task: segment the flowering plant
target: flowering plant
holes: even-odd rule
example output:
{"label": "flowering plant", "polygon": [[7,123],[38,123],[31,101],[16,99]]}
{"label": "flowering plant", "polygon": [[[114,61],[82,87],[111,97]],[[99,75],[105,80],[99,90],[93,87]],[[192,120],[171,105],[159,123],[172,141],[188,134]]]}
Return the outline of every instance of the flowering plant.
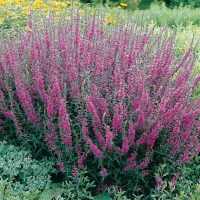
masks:
{"label": "flowering plant", "polygon": [[[105,26],[100,15],[80,17],[77,9],[71,11],[71,21],[61,20],[58,24],[53,16],[41,24],[37,24],[37,16],[31,16],[28,26],[32,29],[16,38],[1,42],[0,59],[0,105],[1,129],[5,130],[5,121],[9,121],[15,128],[16,134],[26,142],[36,133],[40,133],[40,138],[35,138],[34,142],[43,138],[50,151],[55,153],[60,169],[67,176],[74,166],[79,169],[87,168],[90,174],[95,180],[108,181],[120,187],[128,187],[127,191],[129,195],[138,189],[145,182],[147,186],[149,174],[144,171],[152,168],[152,160],[154,159],[161,164],[166,158],[177,161],[174,163],[189,162],[200,152],[199,138],[200,124],[198,118],[200,114],[200,101],[191,97],[200,80],[200,76],[194,77],[192,72],[194,64],[192,46],[187,50],[181,59],[177,58],[174,51],[175,33],[170,34],[164,26],[156,35],[147,25],[141,26],[132,23],[120,24],[114,27],[109,25]],[[159,159],[155,158],[161,153],[163,157]]]}

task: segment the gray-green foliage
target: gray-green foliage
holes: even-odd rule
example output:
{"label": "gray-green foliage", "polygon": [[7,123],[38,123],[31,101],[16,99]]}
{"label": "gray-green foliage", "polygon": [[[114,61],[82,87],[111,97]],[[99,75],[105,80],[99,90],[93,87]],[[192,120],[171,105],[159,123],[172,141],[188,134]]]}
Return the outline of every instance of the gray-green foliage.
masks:
{"label": "gray-green foliage", "polygon": [[109,188],[106,190],[109,196],[112,197],[113,200],[130,200],[130,199],[126,197],[125,192],[126,191],[124,191],[120,188],[114,187],[114,186],[110,188]]}
{"label": "gray-green foliage", "polygon": [[14,191],[7,179],[5,180],[2,179],[2,177],[0,177],[0,200],[33,200],[40,199],[40,191],[37,190],[25,191],[24,190],[18,191],[16,193],[15,189]]}
{"label": "gray-green foliage", "polygon": [[36,199],[34,197],[38,196],[45,187],[50,180],[50,173],[55,171],[53,167],[54,163],[45,159],[39,161],[33,160],[28,152],[11,145],[9,145],[5,142],[0,142],[0,195],[2,200],[7,199]]}
{"label": "gray-green foliage", "polygon": [[95,186],[94,182],[90,182],[88,177],[87,174],[86,176],[87,172],[85,169],[80,171],[74,176],[69,176],[67,181],[64,182],[66,183],[63,183],[61,191],[62,195],[62,198],[63,196],[65,200],[77,200],[81,199],[83,200],[88,199],[86,200],[93,199],[93,198],[89,190],[90,188],[95,187]]}
{"label": "gray-green foliage", "polygon": [[91,199],[96,200],[130,200],[125,196],[125,192],[120,188],[120,189],[114,186],[110,188],[104,189],[106,190],[96,196],[92,196],[91,191],[92,188],[95,187],[94,182],[95,181],[91,182],[88,177],[87,174],[88,173],[86,169],[82,170],[80,170],[75,174],[68,176],[67,181],[66,179],[64,183],[48,183],[43,192],[41,196],[41,199],[47,200],[45,199],[52,200],[52,199],[59,200],[87,200]]}
{"label": "gray-green foliage", "polygon": [[[172,164],[163,164],[157,167],[157,172],[156,170],[155,177],[157,178],[161,178],[163,182],[158,188],[152,188],[152,192],[151,192],[150,196],[152,200],[198,200],[200,196],[200,174],[199,165],[200,157],[197,155],[192,162],[186,164],[180,165],[177,169],[175,166],[174,168]],[[175,172],[179,173],[178,179],[177,177],[176,185],[173,185],[172,176]],[[135,195],[133,194],[135,200],[141,200],[145,198],[144,195]]]}
{"label": "gray-green foliage", "polygon": [[155,21],[158,26],[163,26],[167,24],[168,27],[174,27],[174,26],[178,27],[179,25],[186,26],[192,22],[193,25],[199,25],[200,19],[200,15],[199,8],[195,9],[193,9],[189,7],[180,7],[172,9],[168,8],[164,3],[162,4],[152,4],[149,9],[145,10],[139,10],[135,11],[133,16],[135,20],[136,19],[143,19],[138,21],[141,23],[141,24],[145,22],[152,21],[152,20]]}
{"label": "gray-green foliage", "polygon": [[155,175],[157,178],[161,178],[163,180],[163,184],[158,188],[154,190],[153,191],[151,197],[156,200],[163,199],[163,200],[167,199],[182,200],[191,200],[189,199],[195,200],[199,199],[200,193],[200,165],[199,167],[200,157],[196,156],[193,161],[187,164],[182,165],[176,169],[174,167],[174,170],[179,172],[179,175],[175,186],[173,186],[172,182],[172,178],[168,178],[170,177],[168,176],[172,174],[172,172],[167,164],[159,166],[157,171]]}
{"label": "gray-green foliage", "polygon": [[91,188],[95,187],[94,182],[90,182],[88,177],[86,169],[82,170],[81,170],[75,174],[67,177],[67,181],[66,179],[65,182],[61,183],[51,183],[49,182],[46,186],[41,195],[41,199],[46,200],[85,200],[94,199],[91,194]]}
{"label": "gray-green foliage", "polygon": [[120,1],[120,0],[119,1],[115,0],[117,1],[111,0],[92,0],[91,2],[93,6],[95,5],[104,4],[108,5],[110,7],[116,7],[120,5],[121,2],[122,4],[122,2],[128,5],[127,6],[127,7],[124,8],[130,10],[131,10],[135,11],[133,10],[137,10],[141,1],[142,0],[124,0]]}
{"label": "gray-green foliage", "polygon": [[192,200],[198,200],[200,196],[200,184],[193,184],[192,181],[189,180],[185,180],[182,182],[177,183],[181,186],[181,190],[179,191],[176,190],[172,187],[168,188],[168,184],[171,184],[166,181],[165,180],[160,190],[155,190],[151,196],[152,199],[155,200]]}
{"label": "gray-green foliage", "polygon": [[137,10],[139,5],[141,1],[142,0],[123,0],[125,1],[121,1],[127,3],[128,6],[127,7],[128,9],[133,10]]}

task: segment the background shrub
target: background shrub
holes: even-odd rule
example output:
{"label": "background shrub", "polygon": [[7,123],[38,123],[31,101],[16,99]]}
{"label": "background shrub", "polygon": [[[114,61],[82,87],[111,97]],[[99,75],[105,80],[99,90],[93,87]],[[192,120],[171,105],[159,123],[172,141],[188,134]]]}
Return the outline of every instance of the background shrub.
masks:
{"label": "background shrub", "polygon": [[170,6],[172,7],[179,6],[183,5],[181,6],[188,6],[188,5],[194,8],[199,8],[200,6],[200,2],[197,0],[170,0]]}
{"label": "background shrub", "polygon": [[193,8],[197,8],[200,7],[200,2],[197,0],[154,0],[154,3],[158,3],[159,4],[164,2],[166,6],[170,7],[171,8],[182,6],[189,6]]}
{"label": "background shrub", "polygon": [[[135,11],[134,15],[132,16],[135,18],[142,19],[149,22],[153,21],[157,24],[156,25],[161,27],[166,25],[167,26],[171,28],[180,26],[185,27],[192,24],[195,25],[199,25],[200,16],[199,15],[199,10],[197,9],[192,9],[188,7],[180,7],[172,9],[168,8],[165,4],[159,4],[161,5],[156,4],[152,4],[150,7],[150,9],[144,11],[140,10]],[[139,23],[142,24],[142,20],[139,20]]]}
{"label": "background shrub", "polygon": [[134,11],[138,9],[139,7],[139,3],[140,5],[141,0],[126,0],[122,1],[116,0],[109,0],[105,1],[101,0],[93,0],[91,1],[92,5],[100,6],[98,5],[100,4],[104,4],[105,6],[105,4],[109,6],[110,7],[116,7],[121,5],[121,7],[126,9]]}

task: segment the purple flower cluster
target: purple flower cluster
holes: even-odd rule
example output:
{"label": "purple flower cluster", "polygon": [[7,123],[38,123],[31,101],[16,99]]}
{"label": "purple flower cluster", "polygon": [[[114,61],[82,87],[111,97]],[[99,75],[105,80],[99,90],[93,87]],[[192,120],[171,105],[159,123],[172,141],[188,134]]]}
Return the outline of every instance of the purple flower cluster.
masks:
{"label": "purple flower cluster", "polygon": [[[105,30],[103,20],[97,17],[80,19],[74,11],[70,22],[64,22],[57,24],[52,20],[39,26],[32,20],[32,32],[26,32],[21,36],[0,44],[0,117],[16,119],[18,106],[7,107],[3,95],[12,93],[9,88],[12,79],[18,101],[21,103],[23,111],[28,120],[36,126],[46,124],[47,129],[44,135],[45,140],[52,150],[58,151],[56,141],[60,139],[62,145],[72,148],[74,137],[71,124],[67,98],[67,88],[70,88],[70,97],[79,109],[79,122],[82,127],[82,141],[96,158],[103,159],[106,152],[114,152],[118,155],[128,155],[126,172],[137,166],[143,168],[147,167],[158,136],[162,133],[161,137],[166,140],[166,144],[171,147],[170,157],[178,156],[182,162],[189,162],[200,150],[199,133],[200,121],[196,120],[200,113],[200,101],[196,100],[192,101],[191,96],[200,80],[199,76],[194,78],[192,72],[194,64],[191,47],[180,60],[174,56],[174,36],[168,36],[165,28],[161,29],[160,33],[156,34],[146,26],[139,27],[135,24],[118,25],[114,27],[110,26],[109,31]],[[46,122],[42,122],[35,104],[35,99],[39,99],[43,103]],[[141,145],[145,147],[146,151],[145,157],[137,162],[137,150]],[[87,153],[79,151],[78,166],[84,168],[83,162],[87,157]],[[108,175],[105,167],[100,173],[104,176]],[[63,162],[57,163],[63,172],[64,169]],[[169,130],[167,134],[160,131]],[[0,125],[4,122],[0,118]],[[160,181],[156,182],[160,186]]]}

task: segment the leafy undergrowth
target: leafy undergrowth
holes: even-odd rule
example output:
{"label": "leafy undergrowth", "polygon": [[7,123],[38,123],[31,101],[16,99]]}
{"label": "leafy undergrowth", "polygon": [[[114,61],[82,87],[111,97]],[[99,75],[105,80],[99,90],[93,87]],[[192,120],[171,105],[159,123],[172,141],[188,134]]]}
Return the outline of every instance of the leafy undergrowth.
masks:
{"label": "leafy undergrowth", "polygon": [[173,165],[166,164],[158,166],[155,176],[157,180],[157,188],[152,188],[151,194],[148,198],[143,195],[132,194],[132,198],[127,198],[123,189],[112,185],[105,185],[104,190],[95,196],[92,195],[92,191],[95,186],[94,182],[90,182],[88,178],[86,169],[77,173],[76,177],[72,174],[68,177],[66,181],[58,182],[51,180],[51,174],[58,172],[55,166],[55,162],[46,159],[38,161],[31,158],[31,153],[24,150],[4,142],[0,142],[0,196],[2,200],[78,200],[82,199],[107,200],[149,199],[181,199],[189,200],[191,199],[195,200],[199,198],[200,192],[200,168],[199,164],[200,160],[200,156],[196,156],[194,160],[190,163],[180,166],[179,169],[173,168]]}
{"label": "leafy undergrowth", "polygon": [[[53,15],[42,23],[38,23],[38,16],[32,15],[28,24],[29,30],[19,33],[16,37],[0,40],[0,119],[1,139],[21,147],[22,151],[17,150],[2,143],[1,168],[1,196],[14,195],[15,200],[27,195],[31,198],[56,199],[122,199],[155,199],[197,198],[199,191],[199,173],[195,170],[199,161],[200,143],[199,138],[200,124],[199,120],[200,112],[200,105],[198,93],[200,78],[198,74],[198,67],[195,68],[194,43],[188,43],[186,47],[176,50],[176,31],[170,31],[165,27],[160,28],[147,24],[140,26],[136,23],[129,21],[125,24],[114,25],[105,23],[101,15],[82,17],[76,8],[71,13],[71,21],[61,18],[59,23]],[[35,160],[30,160],[26,152],[30,152]],[[190,169],[190,174],[184,173]],[[51,165],[45,166],[49,161]],[[38,172],[34,167],[40,169]]]}

